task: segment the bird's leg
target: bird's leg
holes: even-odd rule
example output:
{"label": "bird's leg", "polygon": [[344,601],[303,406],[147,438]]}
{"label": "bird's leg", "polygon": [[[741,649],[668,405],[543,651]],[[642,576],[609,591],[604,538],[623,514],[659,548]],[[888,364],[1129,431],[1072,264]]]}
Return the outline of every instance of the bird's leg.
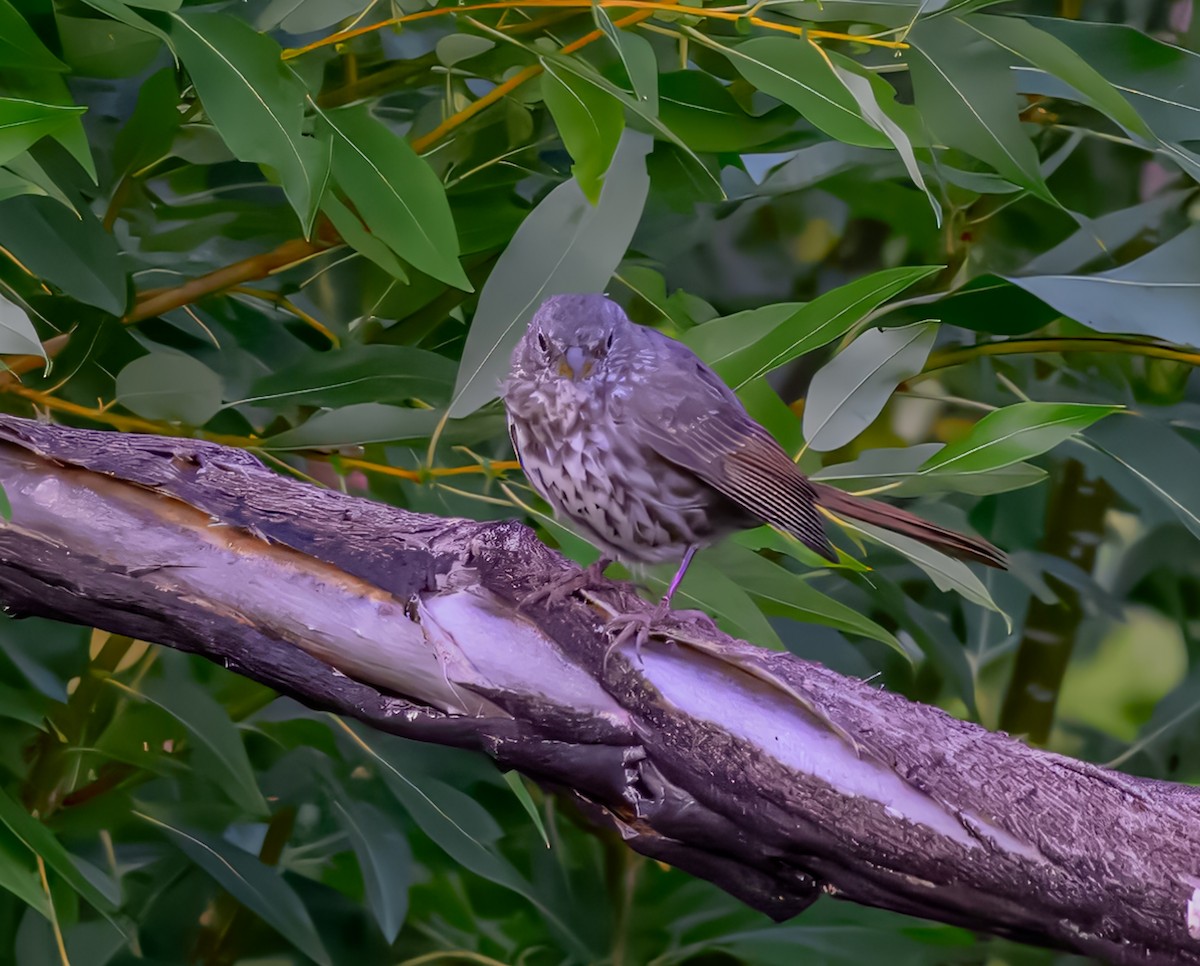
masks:
{"label": "bird's leg", "polygon": [[[698,547],[694,545],[688,547],[677,571],[670,583],[666,592],[654,610],[649,613],[620,614],[611,619],[606,626],[606,631],[611,634],[616,634],[605,654],[603,666],[606,666],[609,656],[618,648],[633,638],[635,651],[639,653],[654,626],[671,612],[670,603],[682,581]],[[700,611],[689,610],[675,612],[680,616],[703,619],[711,624],[711,618]]]}
{"label": "bird's leg", "polygon": [[577,592],[597,585],[603,577],[604,570],[613,562],[611,558],[602,556],[581,571],[577,571],[550,582],[526,595],[519,603],[518,610],[525,608],[544,601],[552,605],[558,603]]}

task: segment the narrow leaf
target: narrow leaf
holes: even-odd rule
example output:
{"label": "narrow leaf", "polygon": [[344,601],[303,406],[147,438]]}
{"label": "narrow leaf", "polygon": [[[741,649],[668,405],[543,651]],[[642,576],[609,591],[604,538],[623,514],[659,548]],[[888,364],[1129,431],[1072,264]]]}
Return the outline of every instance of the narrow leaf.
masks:
{"label": "narrow leaf", "polygon": [[572,171],[584,194],[591,203],[598,203],[605,174],[616,150],[624,124],[624,109],[620,102],[579,75],[558,68],[554,61],[543,57],[542,93],[566,148],[574,161]]}
{"label": "narrow leaf", "polygon": [[296,948],[321,966],[332,966],[332,961],[322,943],[306,907],[278,870],[267,866],[255,856],[225,841],[193,829],[188,829],[153,813],[150,806],[142,804],[130,814],[160,829],[172,843],[238,901],[256,914]]}
{"label": "narrow leaf", "polygon": [[[387,943],[394,942],[407,917],[409,893],[414,874],[413,859],[407,839],[397,825],[378,809],[366,802],[334,800],[333,806],[334,815],[346,833],[358,861],[368,905]],[[336,794],[343,794],[340,788],[330,790]]]}
{"label": "narrow leaf", "polygon": [[305,88],[297,76],[281,61],[281,49],[275,41],[230,14],[194,12],[171,12],[169,35],[194,84],[207,114],[237,158],[266,165],[278,172],[284,191],[307,234],[313,222],[325,177],[326,157],[312,138],[302,137]]}
{"label": "narrow leaf", "polygon": [[868,524],[856,521],[841,520],[841,524],[848,529],[862,533],[872,540],[901,554],[926,573],[940,590],[956,592],[965,598],[1003,616],[1010,631],[1012,621],[996,604],[984,585],[966,564],[912,538]]}
{"label": "narrow leaf", "polygon": [[757,38],[722,48],[738,72],[761,91],[777,98],[795,109],[809,122],[832,137],[849,144],[868,147],[890,147],[889,138],[873,124],[864,118],[859,104],[819,49],[811,41],[776,37]]}
{"label": "narrow leaf", "polygon": [[468,292],[472,288],[460,264],[457,232],[443,186],[427,163],[403,140],[374,119],[364,105],[319,112],[333,132],[333,176],[338,187],[349,197],[371,232],[413,267]]}
{"label": "narrow leaf", "polygon": [[591,206],[574,180],[558,186],[525,219],[493,269],[482,290],[463,353],[450,414],[452,418],[466,416],[495,397],[508,367],[510,354],[536,308],[551,294],[602,291],[623,257],[639,222],[649,187],[644,158],[652,146],[648,136],[626,130],[610,169],[607,183],[596,206]]}
{"label": "narrow leaf", "polygon": [[1010,74],[1009,55],[953,17],[918,20],[906,38],[911,45],[908,56],[914,86],[916,107],[936,138],[946,146],[959,149],[990,165],[998,174],[1051,203],[1055,203],[1041,172],[1037,152],[1020,124],[1016,91]]}
{"label": "narrow leaf", "polygon": [[133,412],[146,418],[202,426],[221,408],[223,388],[220,376],[198,360],[175,351],[157,351],[133,360],[119,372],[116,379],[116,399]]}
{"label": "narrow leaf", "polygon": [[881,412],[898,384],[920,372],[936,338],[939,327],[938,323],[924,323],[901,328],[868,330],[814,374],[806,399],[803,417],[803,432],[810,448],[819,452],[837,449],[849,442],[870,425]]}
{"label": "narrow leaf", "polygon": [[940,266],[919,266],[883,270],[828,292],[808,303],[763,336],[731,355],[715,367],[720,375],[736,389],[808,352],[827,344],[843,335],[875,309],[910,286],[940,270]]}
{"label": "narrow leaf", "polygon": [[1066,403],[1021,402],[990,413],[977,422],[966,436],[946,446],[930,458],[921,469],[925,473],[954,472],[981,473],[1009,466],[1047,451],[1102,418],[1123,408],[1119,406]]}
{"label": "narrow leaf", "polygon": [[646,38],[635,32],[616,27],[605,8],[597,4],[592,7],[593,15],[598,27],[605,33],[621,60],[636,96],[651,114],[657,114],[659,98],[659,79],[657,59],[653,47]]}
{"label": "narrow leaf", "polygon": [[24,309],[10,301],[0,294],[0,354],[40,355],[45,360],[46,354],[32,323]]}

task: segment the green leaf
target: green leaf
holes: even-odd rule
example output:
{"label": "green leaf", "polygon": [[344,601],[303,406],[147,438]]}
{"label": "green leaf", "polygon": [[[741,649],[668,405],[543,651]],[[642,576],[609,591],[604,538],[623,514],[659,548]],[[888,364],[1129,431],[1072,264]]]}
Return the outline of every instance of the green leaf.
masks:
{"label": "green leaf", "polygon": [[239,902],[257,915],[297,949],[321,966],[332,966],[332,961],[322,943],[306,907],[277,870],[264,864],[255,856],[223,840],[170,821],[156,809],[142,802],[130,814],[160,829],[173,844]]}
{"label": "green leaf", "polygon": [[[713,562],[708,554],[700,554],[692,563],[673,598],[673,606],[677,608],[701,610],[712,615],[723,630],[746,641],[775,650],[784,650],[783,643],[751,596],[751,590]],[[656,568],[650,579],[651,586],[657,591],[665,591],[676,568],[665,566]]]}
{"label": "green leaf", "polygon": [[[404,923],[408,912],[409,892],[414,876],[413,858],[406,838],[401,829],[380,810],[366,802],[334,798],[333,814],[346,833],[358,861],[368,905],[385,939],[389,944],[394,942]],[[333,787],[330,794],[339,795],[345,794],[340,787]]]}
{"label": "green leaf", "polygon": [[[506,859],[489,848],[487,842],[499,837],[501,829],[474,800],[443,782],[427,778],[419,785],[405,775],[403,761],[394,761],[391,753],[375,739],[366,739],[355,729],[356,744],[382,766],[382,776],[387,787],[425,834],[457,863],[472,872],[529,900],[557,931],[577,955],[589,961],[596,957],[574,933],[561,916]],[[480,824],[484,815],[488,820]]]}
{"label": "green leaf", "polygon": [[277,26],[289,34],[303,34],[324,30],[361,11],[362,7],[360,0],[271,0],[254,21],[260,30],[268,30]]}
{"label": "green leaf", "polygon": [[907,447],[864,450],[852,461],[830,465],[812,474],[812,478],[852,491],[877,489],[886,486],[889,496],[906,497],[946,492],[961,492],[977,495],[987,495],[1021,488],[1039,483],[1047,477],[1046,471],[1029,463],[1017,463],[983,473],[964,471],[961,466],[949,467],[939,473],[925,473],[919,468],[935,454],[945,448],[942,443],[926,443]]}
{"label": "green leaf", "polygon": [[[1195,93],[1200,83],[1200,54],[1162,41],[1126,24],[1077,22],[1063,18],[1028,17],[1029,25],[1060,40],[1077,53],[1085,64],[1115,87],[1159,139],[1171,142],[1186,142],[1200,138],[1200,119],[1197,115],[1198,102]],[[1076,89],[1076,80],[1063,76],[1063,80]]]}
{"label": "green leaf", "polygon": [[897,552],[908,559],[928,575],[940,590],[956,592],[968,600],[1001,614],[1011,632],[1011,620],[996,604],[984,585],[965,563],[949,556],[915,539],[865,523],[842,519],[841,524],[844,528],[859,532],[876,542]]}
{"label": "green leaf", "polygon": [[796,314],[806,304],[801,302],[787,302],[763,306],[714,319],[689,329],[680,336],[680,341],[687,345],[711,367],[715,367],[749,344],[755,342]]}
{"label": "green leaf", "polygon": [[551,294],[602,291],[625,254],[642,213],[649,186],[644,159],[651,146],[646,136],[627,130],[612,163],[605,188],[597,205],[591,206],[575,181],[556,186],[523,222],[484,284],[463,352],[450,413],[453,419],[468,415],[497,396],[499,383],[508,370],[509,356],[537,307]]}
{"label": "green leaf", "polygon": [[761,37],[719,49],[729,57],[734,67],[755,87],[791,106],[813,125],[839,141],[866,147],[889,147],[893,144],[886,135],[864,117],[857,101],[823,54],[810,40],[778,37]]}
{"label": "green leaf", "polygon": [[603,31],[621,59],[634,93],[650,113],[657,114],[659,105],[659,80],[657,59],[653,47],[647,39],[634,31],[621,29],[614,24],[605,8],[597,4],[592,7],[593,16],[598,27]]}
{"label": "green leaf", "polygon": [[717,371],[734,389],[842,336],[882,304],[912,285],[940,270],[940,266],[916,266],[880,271],[828,292],[808,303],[763,336],[716,365]]}
{"label": "green leaf", "polygon": [[4,889],[38,912],[48,920],[51,915],[51,909],[46,895],[40,885],[33,852],[7,827],[0,825],[0,889]]}
{"label": "green leaf", "polygon": [[990,15],[974,15],[961,21],[978,33],[1023,61],[1067,83],[1089,104],[1135,135],[1154,142],[1155,137],[1149,126],[1103,74],[1061,40],[1021,18]]}
{"label": "green leaf", "polygon": [[506,771],[502,773],[502,777],[534,824],[546,848],[551,848],[551,843],[541,816],[521,775],[513,771]]}
{"label": "green leaf", "polygon": [[19,842],[42,858],[46,865],[60,876],[81,897],[111,921],[117,897],[114,889],[111,897],[103,892],[84,875],[70,855],[48,828],[30,814],[4,790],[0,788],[0,824],[6,827]]}
{"label": "green leaf", "polygon": [[543,62],[551,60],[564,72],[573,74],[599,88],[622,103],[630,113],[661,138],[677,146],[681,151],[682,170],[691,181],[697,194],[703,198],[713,194],[718,200],[726,197],[719,180],[697,156],[693,150],[650,109],[649,105],[639,98],[624,91],[582,60],[554,55],[544,55]]}
{"label": "green leaf", "polygon": [[444,356],[418,348],[374,344],[347,346],[309,355],[302,360],[257,379],[251,387],[250,396],[239,402],[278,408],[297,406],[338,407],[367,402],[398,403],[419,399],[426,403],[444,403],[448,400],[456,369],[455,364]]}
{"label": "green leaf", "polygon": [[760,116],[749,115],[721,83],[709,74],[693,70],[683,70],[659,75],[658,116],[662,123],[692,150],[700,152],[743,152],[792,134],[795,127],[795,114],[789,107],[780,106]]}
{"label": "green leaf", "polygon": [[1194,536],[1200,537],[1200,491],[1195,483],[1200,477],[1200,454],[1192,443],[1159,422],[1130,414],[1109,420],[1091,428],[1083,438],[1083,443],[1112,460],[1135,481],[1134,493],[1145,493],[1162,502]]}
{"label": "green leaf", "polygon": [[379,442],[412,441],[430,437],[444,416],[440,410],[407,408],[377,403],[360,403],[317,414],[299,426],[268,437],[263,442],[264,448],[270,450],[341,447]]}
{"label": "green leaf", "polygon": [[1107,415],[1120,410],[1121,406],[1063,403],[1021,402],[990,413],[980,419],[966,436],[946,446],[930,458],[921,469],[926,473],[950,472],[967,473],[982,473],[1012,465],[1045,452]]}
{"label": "green leaf", "polygon": [[920,372],[937,336],[939,324],[924,323],[901,328],[873,329],[862,334],[814,375],[806,397],[803,418],[803,429],[809,448],[819,452],[837,449],[854,439],[879,416],[898,384]]}
{"label": "green leaf", "polygon": [[47,49],[23,15],[7,0],[0,0],[0,69],[52,71],[58,72],[66,71],[67,67]]}
{"label": "green leaf", "polygon": [[260,791],[239,731],[224,708],[203,689],[181,677],[175,676],[170,679],[149,680],[140,691],[121,690],[138,699],[143,699],[162,709],[183,726],[198,749],[203,749],[207,757],[206,768],[198,768],[239,807],[252,816],[267,817],[270,811]]}
{"label": "green leaf", "polygon": [[116,395],[118,402],[143,418],[183,423],[192,426],[202,426],[221,409],[223,390],[221,377],[198,360],[174,351],[156,351],[132,361],[119,372],[116,379]]}
{"label": "green leaf", "polygon": [[911,660],[915,656],[904,648],[894,635],[856,610],[817,590],[801,576],[772,563],[746,547],[728,541],[714,551],[722,571],[741,585],[770,614],[808,623],[821,624],[849,634],[878,641],[887,645]]}
{"label": "green leaf", "polygon": [[140,87],[136,107],[118,134],[114,143],[112,163],[116,171],[126,173],[145,167],[167,156],[185,117],[178,109],[180,100],[176,70],[164,68],[149,77]]}
{"label": "green leaf", "polygon": [[40,355],[45,360],[45,351],[30,319],[24,309],[10,301],[0,294],[0,354]]}
{"label": "green leaf", "polygon": [[900,156],[911,179],[928,198],[938,227],[943,222],[941,205],[926,184],[909,136],[901,125],[889,114],[889,110],[896,112],[895,91],[882,77],[873,73],[862,75],[849,65],[854,63],[845,57],[831,55],[831,64],[835,73],[857,104],[865,120],[885,135]]}
{"label": "green leaf", "polygon": [[944,145],[961,150],[991,166],[1000,175],[1052,204],[1056,203],[1043,179],[1036,150],[1019,121],[1016,91],[1010,75],[1009,55],[955,18],[919,19],[906,37],[912,48],[907,53],[912,75],[916,107],[935,137]]}
{"label": "green leaf", "polygon": [[542,58],[544,70],[541,81],[542,93],[566,148],[574,161],[572,171],[584,194],[592,204],[598,203],[606,172],[616,150],[624,125],[624,110],[620,102],[579,75],[559,69],[553,60]]}
{"label": "green leaf", "polygon": [[71,297],[118,316],[124,312],[127,301],[127,280],[115,240],[86,207],[81,207],[77,215],[49,197],[25,197],[10,198],[0,204],[0,222],[21,224],[21,231],[6,235],[5,246],[32,272],[55,285]]}
{"label": "green leaf", "polygon": [[[401,282],[407,284],[410,276],[391,248],[368,230],[359,216],[339,200],[333,192],[327,192],[322,199],[321,209],[347,244]],[[332,139],[328,144],[332,151]]]}
{"label": "green leaf", "polygon": [[85,107],[65,106],[9,97],[0,97],[0,164],[4,164],[24,152],[41,138],[58,132],[69,122],[86,112]]}
{"label": "green leaf", "polygon": [[435,47],[436,56],[444,66],[451,67],[495,48],[495,41],[477,35],[457,33],[447,35],[439,39]]}
{"label": "green leaf", "polygon": [[1030,293],[1063,314],[1102,332],[1143,334],[1183,344],[1200,344],[1200,279],[1196,278],[1194,267],[1200,259],[1200,225],[1195,225],[1145,255],[1118,268],[1090,275],[1053,275],[1010,277],[1008,281]]}
{"label": "green leaf", "polygon": [[306,90],[300,80],[281,60],[281,50],[275,41],[231,15],[187,12],[170,13],[169,35],[194,84],[206,112],[228,146],[239,159],[267,165],[279,175],[284,190],[306,234],[311,228],[326,177],[327,157],[314,140],[303,136],[303,116]]}
{"label": "green leaf", "polygon": [[393,252],[417,269],[467,292],[472,288],[459,262],[458,237],[443,186],[428,164],[418,157],[406,141],[396,136],[371,116],[365,105],[319,112],[333,132],[333,176],[338,188],[348,196],[372,234],[386,243]]}

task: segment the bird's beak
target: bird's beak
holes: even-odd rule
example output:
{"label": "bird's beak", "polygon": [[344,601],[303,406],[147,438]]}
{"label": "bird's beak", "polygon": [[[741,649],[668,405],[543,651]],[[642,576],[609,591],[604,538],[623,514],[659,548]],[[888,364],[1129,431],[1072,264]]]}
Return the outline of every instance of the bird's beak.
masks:
{"label": "bird's beak", "polygon": [[567,349],[559,366],[559,375],[568,377],[575,381],[588,375],[592,367],[592,362],[586,358],[584,349],[579,346],[572,346]]}

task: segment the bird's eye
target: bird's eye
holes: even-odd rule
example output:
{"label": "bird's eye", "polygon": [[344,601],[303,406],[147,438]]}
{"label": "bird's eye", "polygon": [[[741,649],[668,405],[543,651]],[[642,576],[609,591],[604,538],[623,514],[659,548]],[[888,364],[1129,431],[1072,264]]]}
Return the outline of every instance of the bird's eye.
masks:
{"label": "bird's eye", "polygon": [[613,344],[614,338],[614,333],[610,333],[607,337],[605,345],[606,345],[606,350],[611,350]]}
{"label": "bird's eye", "polygon": [[540,331],[537,334],[537,340],[540,348],[543,353],[548,353],[549,349],[548,343],[544,335]]}

